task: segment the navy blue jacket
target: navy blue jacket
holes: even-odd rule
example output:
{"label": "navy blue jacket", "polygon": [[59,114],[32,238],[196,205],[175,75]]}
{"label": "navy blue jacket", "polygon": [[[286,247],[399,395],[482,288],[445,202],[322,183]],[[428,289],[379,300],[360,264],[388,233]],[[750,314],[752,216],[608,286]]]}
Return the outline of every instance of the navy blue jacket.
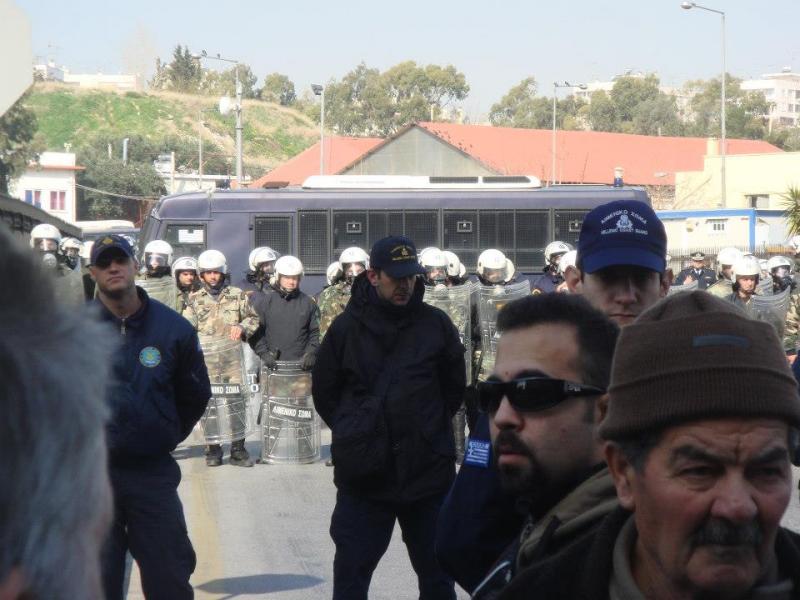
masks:
{"label": "navy blue jacket", "polygon": [[555,292],[557,287],[565,280],[556,270],[555,272],[551,269],[546,269],[543,273],[533,280],[531,284],[535,294],[537,289],[539,293],[546,293]]}
{"label": "navy blue jacket", "polygon": [[525,513],[517,510],[515,497],[503,491],[492,461],[488,417],[482,413],[467,443],[464,462],[440,510],[435,539],[435,550],[437,559],[444,571],[449,575],[463,588],[471,593],[484,578],[500,556],[519,534],[524,524]]}
{"label": "navy blue jacket", "polygon": [[204,359],[195,330],[187,320],[168,307],[148,297],[145,291],[136,287],[142,306],[136,313],[122,320],[115,316],[97,299],[93,304],[99,308],[101,319],[113,326],[119,337],[120,344],[113,357],[112,380],[107,399],[111,414],[107,429],[107,439],[111,463],[132,462],[162,457],[170,453],[190,432],[204,412],[211,393],[210,385]]}

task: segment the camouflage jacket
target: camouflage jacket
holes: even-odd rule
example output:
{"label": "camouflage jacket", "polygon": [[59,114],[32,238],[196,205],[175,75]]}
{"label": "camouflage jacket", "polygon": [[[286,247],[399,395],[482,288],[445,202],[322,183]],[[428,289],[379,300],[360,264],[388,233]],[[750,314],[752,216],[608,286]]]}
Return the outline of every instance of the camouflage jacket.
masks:
{"label": "camouflage jacket", "polygon": [[326,332],[332,323],[334,319],[342,313],[350,299],[351,293],[351,285],[345,281],[341,281],[324,289],[320,294],[318,302],[318,306],[320,311],[320,320],[319,329],[321,342]]}
{"label": "camouflage jacket", "polygon": [[788,352],[796,352],[798,347],[798,335],[800,327],[800,290],[791,294],[787,314],[783,339],[784,349]]}
{"label": "camouflage jacket", "polygon": [[254,334],[259,326],[259,319],[257,314],[250,304],[246,295],[240,288],[229,286],[223,287],[218,296],[212,296],[204,286],[189,295],[188,305],[183,311],[183,316],[189,320],[201,336],[226,336],[230,326],[239,325],[243,330],[245,340]]}

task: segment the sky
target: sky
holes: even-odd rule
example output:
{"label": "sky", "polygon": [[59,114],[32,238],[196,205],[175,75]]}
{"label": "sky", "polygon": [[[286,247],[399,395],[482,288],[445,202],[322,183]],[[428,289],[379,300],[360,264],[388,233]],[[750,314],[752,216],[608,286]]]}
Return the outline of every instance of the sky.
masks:
{"label": "sky", "polygon": [[[721,16],[700,9],[682,10],[679,0],[559,0],[496,0],[492,2],[465,0],[404,0],[400,2],[348,0],[191,0],[70,0],[15,0],[31,21],[34,54],[44,60],[49,56],[75,73],[90,72],[118,73],[144,69],[152,73],[157,55],[167,62],[176,44],[248,63],[260,79],[276,70],[291,77],[300,95],[312,84],[340,78],[361,62],[382,70],[407,59],[423,64],[453,64],[465,74],[472,91],[461,106],[475,122],[514,85],[529,75],[537,78],[540,95],[551,95],[554,81],[586,82],[609,79],[628,70],[658,73],[663,85],[678,86],[686,80],[718,76],[722,67]],[[790,66],[800,73],[800,0],[708,0],[708,7],[726,11],[727,71],[741,77],[755,77]]]}

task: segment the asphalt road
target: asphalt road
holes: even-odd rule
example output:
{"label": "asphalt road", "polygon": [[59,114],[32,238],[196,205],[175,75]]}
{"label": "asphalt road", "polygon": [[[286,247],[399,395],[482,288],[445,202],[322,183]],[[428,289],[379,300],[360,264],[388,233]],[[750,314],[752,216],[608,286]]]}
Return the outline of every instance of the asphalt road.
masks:
{"label": "asphalt road", "polygon": [[[195,599],[206,600],[266,598],[280,600],[326,599],[332,596],[332,565],[334,546],[328,533],[330,515],[335,501],[335,489],[332,482],[332,469],[324,465],[330,439],[329,431],[323,430],[322,459],[317,463],[306,465],[257,465],[249,469],[232,467],[226,463],[221,467],[210,469],[205,466],[200,434],[196,431],[175,453],[184,476],[179,490],[184,506],[189,532],[197,554],[197,566],[191,581],[195,589]],[[390,547],[375,572],[369,597],[378,600],[409,600],[418,598],[416,579],[400,536],[397,526]],[[799,469],[794,469],[794,495],[784,518],[784,526],[800,532],[800,504],[797,491]],[[135,566],[130,576],[129,599],[142,599]],[[258,456],[261,447],[256,435],[248,437],[247,447],[253,456]],[[459,589],[459,600],[469,597]]]}

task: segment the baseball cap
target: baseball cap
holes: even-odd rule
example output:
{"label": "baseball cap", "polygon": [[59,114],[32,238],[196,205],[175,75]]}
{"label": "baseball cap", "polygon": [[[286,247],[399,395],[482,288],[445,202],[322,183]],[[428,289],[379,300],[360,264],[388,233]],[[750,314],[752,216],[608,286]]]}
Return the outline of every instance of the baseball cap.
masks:
{"label": "baseball cap", "polygon": [[410,239],[404,236],[390,236],[375,242],[370,253],[370,267],[386,272],[391,278],[400,278],[418,274],[424,274],[425,270],[418,261],[416,247]]}
{"label": "baseball cap", "polygon": [[578,257],[581,270],[586,273],[591,273],[610,266],[629,265],[643,267],[660,273],[664,273],[667,241],[665,229],[662,223],[650,206],[640,201],[630,200],[620,200],[601,205],[588,213],[584,219],[578,242]]}
{"label": "baseball cap", "polygon": [[121,250],[124,254],[130,258],[134,258],[134,252],[129,242],[121,236],[116,234],[109,234],[96,239],[92,247],[90,257],[90,264],[94,265],[101,254],[108,250],[113,249]]}

